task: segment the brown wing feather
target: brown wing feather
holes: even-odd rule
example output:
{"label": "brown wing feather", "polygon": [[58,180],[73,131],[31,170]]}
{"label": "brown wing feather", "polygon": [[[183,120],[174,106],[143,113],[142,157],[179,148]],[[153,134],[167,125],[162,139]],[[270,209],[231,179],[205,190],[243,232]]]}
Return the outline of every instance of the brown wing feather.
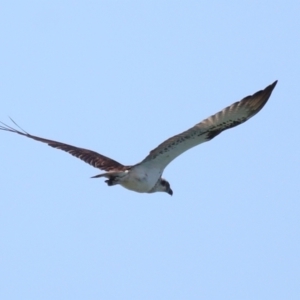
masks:
{"label": "brown wing feather", "polygon": [[197,124],[188,130],[183,132],[168,139],[152,150],[146,158],[141,162],[144,163],[151,162],[152,165],[156,165],[162,168],[164,168],[175,158],[191,148],[212,139],[223,131],[231,128],[243,123],[252,117],[261,110],[268,100],[278,81],[275,81],[274,83],[250,96],[248,96],[239,101],[232,104],[221,111]]}
{"label": "brown wing feather", "polygon": [[[22,129],[22,132],[1,122],[2,125],[0,125],[0,130],[8,131],[19,134],[38,141],[45,143],[54,148],[62,150],[80,159],[96,168],[107,171],[128,169],[128,167],[123,165],[118,162],[96,152],[87,149],[81,148],[51,140],[35,136],[28,133]],[[18,125],[13,121],[18,127]]]}

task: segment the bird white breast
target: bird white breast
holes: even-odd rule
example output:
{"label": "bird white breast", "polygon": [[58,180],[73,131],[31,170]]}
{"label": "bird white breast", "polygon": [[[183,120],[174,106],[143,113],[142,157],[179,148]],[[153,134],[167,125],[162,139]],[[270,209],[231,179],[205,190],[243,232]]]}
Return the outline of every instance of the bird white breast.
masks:
{"label": "bird white breast", "polygon": [[123,177],[120,183],[124,188],[138,192],[142,193],[146,193],[150,191],[155,185],[159,179],[161,175],[161,172],[157,169],[152,169],[154,168],[149,169],[144,167],[145,166],[138,165],[133,168],[128,172],[127,176]]}

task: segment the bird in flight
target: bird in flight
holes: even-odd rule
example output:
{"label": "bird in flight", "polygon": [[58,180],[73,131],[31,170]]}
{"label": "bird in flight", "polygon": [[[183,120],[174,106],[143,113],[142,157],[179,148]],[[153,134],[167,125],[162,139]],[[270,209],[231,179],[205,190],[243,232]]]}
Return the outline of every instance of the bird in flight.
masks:
{"label": "bird in flight", "polygon": [[93,151],[59,142],[39,137],[29,134],[20,127],[11,119],[12,121],[19,129],[14,128],[0,121],[0,130],[16,133],[29,138],[45,143],[54,148],[62,150],[105,172],[91,178],[98,178],[102,177],[107,178],[106,182],[108,186],[119,185],[136,192],[143,193],[165,192],[172,196],[173,192],[168,181],[161,177],[164,170],[170,162],[183,153],[191,148],[214,138],[223,131],[239,125],[243,123],[252,117],[261,110],[268,100],[278,81],[276,81],[264,89],[259,91],[236,102],[217,113],[202,121],[189,129],[166,140],[159,145],[154,149],[140,162],[134,165],[126,166],[112,159]]}

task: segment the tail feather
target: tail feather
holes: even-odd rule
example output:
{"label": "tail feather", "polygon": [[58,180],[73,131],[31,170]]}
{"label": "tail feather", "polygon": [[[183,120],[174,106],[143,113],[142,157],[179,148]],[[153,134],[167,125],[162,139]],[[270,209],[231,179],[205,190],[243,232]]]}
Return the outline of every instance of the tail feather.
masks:
{"label": "tail feather", "polygon": [[99,174],[91,177],[92,178],[99,178],[103,177],[107,178],[116,177],[121,177],[125,176],[128,172],[128,170],[124,171],[113,171]]}
{"label": "tail feather", "polygon": [[108,178],[109,177],[108,174],[110,173],[101,173],[103,174],[99,174],[91,177],[89,178],[97,178],[104,177]]}

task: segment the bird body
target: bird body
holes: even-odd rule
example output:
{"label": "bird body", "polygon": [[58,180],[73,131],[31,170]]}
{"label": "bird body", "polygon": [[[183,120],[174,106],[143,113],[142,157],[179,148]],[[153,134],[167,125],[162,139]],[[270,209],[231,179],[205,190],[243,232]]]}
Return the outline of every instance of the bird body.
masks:
{"label": "bird body", "polygon": [[161,177],[162,173],[163,172],[158,169],[154,168],[148,168],[144,166],[146,165],[140,164],[142,165],[137,165],[132,168],[126,177],[122,180],[120,184],[124,187],[130,190],[139,192],[140,193],[147,193],[151,192]]}
{"label": "bird body", "polygon": [[105,177],[110,179],[106,180],[109,186],[119,184],[125,188],[129,190],[135,191],[141,193],[149,193],[154,192],[153,188],[154,188],[162,174],[162,171],[156,168],[147,168],[145,164],[138,164],[132,167],[127,170],[119,172],[109,172],[94,176],[93,178]]}
{"label": "bird body", "polygon": [[138,164],[131,166],[126,166],[116,161],[96,152],[51,140],[46,139],[29,134],[12,121],[20,130],[16,129],[1,122],[0,130],[16,133],[47,144],[52,147],[65,151],[91,165],[107,172],[91,177],[94,178],[107,178],[106,183],[110,186],[118,184],[129,190],[142,193],[166,192],[172,196],[173,192],[168,181],[161,177],[166,166],[177,157],[186,151],[204,142],[211,140],[223,131],[241,124],[252,117],[261,110],[268,100],[278,81],[276,81],[264,89],[244,98],[240,101],[236,102],[219,112],[204,120],[187,130],[166,140],[154,149]]}

